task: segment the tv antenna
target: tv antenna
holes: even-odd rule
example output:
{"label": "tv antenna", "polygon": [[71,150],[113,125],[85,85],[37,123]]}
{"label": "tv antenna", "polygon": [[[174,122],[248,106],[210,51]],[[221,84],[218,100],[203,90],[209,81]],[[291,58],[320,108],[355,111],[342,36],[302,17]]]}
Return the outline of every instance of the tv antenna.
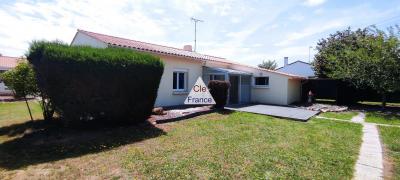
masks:
{"label": "tv antenna", "polygon": [[193,21],[195,26],[194,33],[195,36],[194,41],[194,52],[196,52],[197,42],[197,23],[200,22],[204,22],[203,20],[197,19],[193,17],[192,16],[191,21]]}

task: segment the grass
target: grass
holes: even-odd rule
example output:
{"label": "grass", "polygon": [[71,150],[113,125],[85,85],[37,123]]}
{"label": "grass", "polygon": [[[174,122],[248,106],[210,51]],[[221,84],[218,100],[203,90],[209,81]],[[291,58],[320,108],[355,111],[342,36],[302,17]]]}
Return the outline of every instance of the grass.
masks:
{"label": "grass", "polygon": [[169,133],[165,136],[147,141],[141,145],[130,148],[127,152],[124,165],[129,171],[142,177],[154,179],[165,178],[170,179],[189,178],[212,179],[228,178],[241,179],[245,178],[254,179],[279,178],[290,179],[296,178],[315,179],[351,179],[360,144],[361,126],[357,124],[353,124],[323,120],[313,120],[308,123],[290,121],[266,116],[243,113],[235,113],[228,115],[222,115],[214,114],[193,120],[180,123]]}
{"label": "grass", "polygon": [[[0,127],[7,125],[25,121],[30,118],[28,110],[25,102],[23,101],[19,101],[17,102],[0,102]],[[28,101],[31,108],[34,119],[42,119],[42,112],[39,103],[36,101]]]}
{"label": "grass", "polygon": [[387,150],[387,152],[384,156],[388,156],[390,160],[393,164],[392,176],[391,179],[400,179],[400,128],[396,127],[388,127],[380,126],[379,128],[381,137],[385,146]]}
{"label": "grass", "polygon": [[349,111],[347,112],[326,112],[319,115],[319,116],[323,117],[339,119],[346,120],[351,120],[352,118],[353,117],[357,115],[358,113],[359,112]]}
{"label": "grass", "polygon": [[[361,142],[361,125],[327,120],[314,119],[306,123],[246,113],[214,113],[193,118],[183,121],[154,126],[147,124],[123,127],[86,130],[48,126],[41,121],[11,123],[4,127],[0,127],[0,137],[8,137],[6,141],[0,141],[0,179],[40,179],[44,177],[52,179],[84,179],[88,178],[121,179],[135,178],[142,179],[262,179],[270,178],[295,179],[352,179],[353,169]],[[26,133],[28,128],[31,133]]]}
{"label": "grass", "polygon": [[[382,102],[378,102],[366,101],[360,101],[359,104],[364,105],[377,106],[381,106],[382,104]],[[388,102],[386,105],[389,107],[400,107],[400,103],[394,103]]]}
{"label": "grass", "polygon": [[367,122],[383,124],[398,125],[400,125],[400,115],[399,113],[391,112],[385,112],[375,111],[373,112],[367,112],[365,121]]}

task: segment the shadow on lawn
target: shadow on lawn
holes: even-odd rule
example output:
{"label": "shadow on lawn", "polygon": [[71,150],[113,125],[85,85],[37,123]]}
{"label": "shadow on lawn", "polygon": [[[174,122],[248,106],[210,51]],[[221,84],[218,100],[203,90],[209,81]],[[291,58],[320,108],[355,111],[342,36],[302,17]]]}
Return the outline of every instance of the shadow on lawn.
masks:
{"label": "shadow on lawn", "polygon": [[89,129],[83,128],[68,128],[54,124],[49,124],[42,120],[23,123],[0,128],[0,136],[7,136],[15,138],[0,144],[0,167],[8,169],[16,169],[30,165],[61,160],[67,158],[109,150],[124,145],[160,136],[166,133],[164,131],[147,122],[142,124],[126,126],[101,128],[93,128]]}
{"label": "shadow on lawn", "polygon": [[[372,111],[381,111],[383,110],[381,105],[376,104],[369,104],[357,103],[350,106],[351,109],[359,110]],[[397,106],[387,105],[384,110],[384,111],[393,112],[400,112],[400,106]]]}

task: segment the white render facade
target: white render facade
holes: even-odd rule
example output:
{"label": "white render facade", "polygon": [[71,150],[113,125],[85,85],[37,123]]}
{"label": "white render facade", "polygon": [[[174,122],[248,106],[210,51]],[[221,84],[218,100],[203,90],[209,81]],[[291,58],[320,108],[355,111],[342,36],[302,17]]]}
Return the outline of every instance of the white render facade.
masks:
{"label": "white render facade", "polygon": [[[302,77],[249,66],[223,60],[222,61],[214,60],[203,60],[201,59],[157,52],[151,52],[135,48],[135,50],[147,52],[154,55],[159,56],[164,63],[164,70],[159,87],[155,106],[170,106],[183,105],[184,101],[188,94],[191,88],[195,83],[198,77],[202,77],[206,84],[211,80],[223,80],[228,81],[232,84],[229,92],[228,103],[233,104],[257,103],[283,105],[287,105],[300,100],[301,83]],[[85,31],[78,31],[70,45],[85,45],[100,48],[105,48],[110,46],[128,48],[133,48],[128,46],[111,43],[97,37],[93,37]],[[111,36],[106,38],[117,38]],[[177,51],[180,49],[171,49]],[[149,45],[155,46],[153,43]]]}
{"label": "white render facade", "polygon": [[285,57],[284,62],[284,66],[277,69],[276,71],[296,75],[307,77],[315,77],[315,73],[313,69],[313,66],[309,63],[308,63],[301,61],[297,61],[290,63],[288,63],[288,59],[289,58]]}

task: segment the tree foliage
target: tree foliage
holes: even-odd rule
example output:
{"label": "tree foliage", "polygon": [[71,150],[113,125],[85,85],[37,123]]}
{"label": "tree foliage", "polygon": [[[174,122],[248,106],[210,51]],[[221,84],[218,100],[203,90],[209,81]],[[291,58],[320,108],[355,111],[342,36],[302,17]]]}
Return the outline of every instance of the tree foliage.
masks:
{"label": "tree foliage", "polygon": [[20,62],[14,69],[7,71],[1,75],[1,77],[4,81],[5,85],[12,89],[16,98],[24,98],[31,118],[32,121],[33,119],[29,105],[27,102],[27,96],[34,96],[36,95],[38,91],[35,77],[34,72],[27,62]]}
{"label": "tree foliage", "polygon": [[258,65],[259,68],[262,68],[266,69],[275,70],[277,68],[277,64],[275,60],[263,60],[261,64]]}
{"label": "tree foliage", "polygon": [[358,88],[363,88],[368,87],[373,89],[377,92],[382,95],[382,105],[385,106],[386,94],[392,92],[400,90],[400,42],[399,37],[400,31],[398,25],[394,28],[392,27],[385,31],[380,30],[375,27],[353,31],[349,28],[343,31],[336,32],[326,39],[320,40],[317,46],[318,53],[315,57],[314,66],[316,73],[319,77],[325,77],[343,80],[349,82]]}
{"label": "tree foliage", "polygon": [[[16,98],[23,98],[26,102],[30,115],[31,115],[29,104],[27,102],[27,96],[35,97],[39,96],[41,100],[40,105],[42,109],[44,119],[49,120],[53,118],[54,110],[53,106],[50,100],[38,87],[36,78],[35,73],[30,64],[25,61],[21,61],[15,68],[11,70],[7,71],[0,76],[4,81],[6,85],[12,89]],[[32,115],[31,118],[33,120]]]}
{"label": "tree foliage", "polygon": [[2,74],[2,78],[4,82],[7,86],[13,90],[16,98],[22,98],[26,96],[31,95],[33,96],[37,94],[37,89],[36,82],[34,74],[34,71],[30,68],[29,64],[25,62],[20,62],[14,69],[7,71]]}

